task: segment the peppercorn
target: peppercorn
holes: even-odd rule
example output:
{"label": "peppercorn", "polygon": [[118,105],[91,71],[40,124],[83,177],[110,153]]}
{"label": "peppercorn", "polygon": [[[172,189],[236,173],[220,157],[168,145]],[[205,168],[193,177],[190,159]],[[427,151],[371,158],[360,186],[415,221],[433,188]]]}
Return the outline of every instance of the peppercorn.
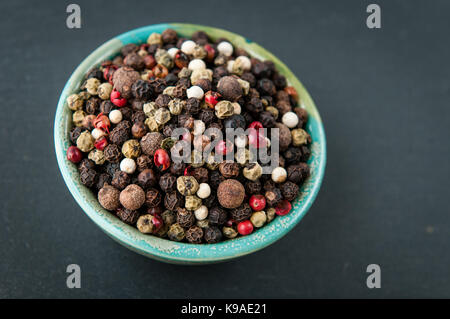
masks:
{"label": "peppercorn", "polygon": [[74,127],[70,132],[70,139],[73,144],[76,144],[76,141],[81,133],[85,130],[83,127]]}
{"label": "peppercorn", "polygon": [[234,228],[225,226],[227,227],[223,227],[222,230],[223,234],[226,238],[231,239],[235,238],[238,234],[238,233]]}
{"label": "peppercorn", "polygon": [[276,183],[283,183],[287,178],[287,174],[286,170],[282,167],[277,167],[273,169],[271,176],[272,180]]}
{"label": "peppercorn", "polygon": [[111,183],[111,185],[120,190],[122,190],[130,184],[131,180],[128,174],[120,170],[117,170],[114,174]]}
{"label": "peppercorn", "polygon": [[80,177],[81,183],[87,187],[91,188],[92,187],[96,184],[97,176],[97,172],[93,169],[88,169],[80,171]]}
{"label": "peppercorn", "polygon": [[[205,85],[204,81],[212,82],[213,78],[213,73],[214,72],[209,69],[199,68],[192,70],[191,74],[189,78],[192,85],[195,85],[200,86],[203,90],[203,85]],[[208,92],[211,88],[207,89],[208,88],[208,84],[207,83],[204,92]]]}
{"label": "peppercorn", "polygon": [[148,168],[151,168],[153,163],[152,159],[148,156],[144,154],[141,154],[136,160],[137,167],[138,171],[142,171]]}
{"label": "peppercorn", "polygon": [[93,95],[97,95],[98,88],[101,83],[99,79],[95,78],[90,78],[88,79],[87,79],[84,85],[84,87],[89,94]]}
{"label": "peppercorn", "polygon": [[162,141],[163,140],[163,136],[161,133],[157,132],[152,132],[148,133],[141,139],[140,144],[143,153],[149,156],[153,156],[157,149],[159,149]]}
{"label": "peppercorn", "polygon": [[220,79],[217,86],[217,89],[224,99],[231,101],[235,101],[239,99],[242,95],[242,90],[241,86],[235,77],[231,76],[225,76]]}
{"label": "peppercorn", "polygon": [[138,141],[133,139],[125,142],[122,147],[122,152],[125,157],[130,158],[136,158],[140,155],[141,151],[140,145]]}
{"label": "peppercorn", "polygon": [[209,214],[209,223],[212,225],[223,225],[226,221],[228,217],[228,216],[227,212],[223,209],[219,207],[214,207],[210,209]]}
{"label": "peppercorn", "polygon": [[254,226],[258,228],[262,227],[262,226],[266,223],[267,219],[266,213],[263,211],[258,211],[256,212],[255,212],[251,215],[250,220],[253,225]]}
{"label": "peppercorn", "polygon": [[104,152],[100,150],[96,149],[93,150],[88,153],[88,158],[95,162],[96,165],[103,165],[106,159],[105,160]]}
{"label": "peppercorn", "polygon": [[287,126],[281,123],[276,123],[275,126],[279,129],[278,133],[279,139],[279,147],[280,151],[283,151],[287,149],[291,143],[292,141],[292,137],[291,132]]}
{"label": "peppercorn", "polygon": [[186,238],[190,243],[199,244],[202,242],[203,234],[203,229],[197,226],[191,226],[186,232]]}
{"label": "peppercorn", "polygon": [[295,107],[293,110],[297,115],[299,119],[299,122],[297,127],[301,128],[304,127],[308,120],[308,115],[307,111],[303,108],[299,107]]}
{"label": "peppercorn", "polygon": [[309,176],[309,166],[305,163],[299,163],[297,164],[291,165],[287,167],[288,180],[294,183],[299,184],[303,183],[305,179]]}
{"label": "peppercorn", "polygon": [[[136,81],[140,79],[139,73],[130,67],[121,67],[114,72],[113,77],[114,88],[121,94],[122,98],[128,99],[132,97],[132,86]],[[138,59],[142,59],[140,56]]]}
{"label": "peppercorn", "polygon": [[201,199],[194,195],[189,195],[185,197],[185,208],[189,210],[194,211],[199,208],[200,208],[202,203]]}
{"label": "peppercorn", "polygon": [[274,186],[274,188],[267,190],[264,196],[265,196],[267,205],[273,207],[277,205],[281,200],[282,198],[282,194],[279,188],[275,188]]}
{"label": "peppercorn", "polygon": [[179,162],[181,163],[173,163],[170,168],[170,172],[175,175],[181,175],[183,174],[187,164]]}
{"label": "peppercorn", "polygon": [[155,101],[155,105],[159,108],[161,108],[168,107],[170,100],[171,100],[169,95],[163,94],[159,94]]}
{"label": "peppercorn", "polygon": [[243,170],[243,175],[248,179],[252,181],[256,181],[262,174],[262,167],[257,163],[251,163],[246,165]]}
{"label": "peppercorn", "polygon": [[150,99],[153,94],[153,89],[149,82],[140,79],[133,83],[131,90],[134,97],[139,100],[146,100]]}
{"label": "peppercorn", "polygon": [[171,114],[175,115],[179,115],[186,106],[186,101],[182,100],[178,98],[172,99],[169,103],[168,107]]}
{"label": "peppercorn", "polygon": [[106,160],[113,163],[118,163],[120,160],[122,155],[117,145],[113,144],[109,144],[103,149],[104,155]]}
{"label": "peppercorn", "polygon": [[91,160],[87,158],[83,158],[78,166],[78,171],[80,172],[84,170],[91,169],[95,169],[95,163]]}
{"label": "peppercorn", "polygon": [[181,176],[177,178],[177,188],[180,193],[185,196],[192,195],[196,193],[199,187],[199,185],[196,179],[192,176]]}
{"label": "peppercorn", "polygon": [[219,228],[214,226],[209,226],[211,227],[205,228],[204,233],[204,238],[206,242],[210,244],[219,242],[220,241],[222,237],[222,233]]}
{"label": "peppercorn", "polygon": [[284,159],[285,157],[286,164],[290,164],[299,162],[299,161],[302,157],[302,149],[295,147],[289,147],[283,154]]}
{"label": "peppercorn", "polygon": [[76,143],[78,148],[79,149],[83,152],[87,152],[91,151],[94,147],[94,139],[89,131],[83,131],[79,136]]}
{"label": "peppercorn", "polygon": [[162,197],[160,192],[155,188],[149,188],[145,194],[145,204],[149,207],[157,207],[161,203]]}
{"label": "peppercorn", "polygon": [[162,191],[167,193],[168,192],[175,190],[177,178],[173,175],[169,173],[166,173],[160,177],[159,182],[160,187]]}
{"label": "peppercorn", "polygon": [[173,211],[180,207],[184,206],[184,198],[176,191],[167,192],[164,198],[164,207],[169,210]]}
{"label": "peppercorn", "polygon": [[149,214],[145,214],[145,215],[140,216],[137,221],[136,225],[139,231],[143,233],[148,234],[154,233],[157,229],[155,226],[154,221],[153,223],[154,216],[153,216]]}
{"label": "peppercorn", "polygon": [[253,113],[259,113],[263,111],[263,105],[261,99],[257,97],[253,97],[246,103],[245,107],[246,105],[247,110]]}
{"label": "peppercorn", "polygon": [[106,184],[99,190],[98,195],[98,200],[101,206],[106,209],[112,211],[116,210],[119,206],[119,199],[120,191],[110,185]]}
{"label": "peppercorn", "polygon": [[140,208],[144,203],[146,200],[146,195],[142,188],[139,186],[135,184],[129,184],[125,189],[121,191],[119,199],[122,206],[128,209],[132,210],[136,210]]}
{"label": "peppercorn", "polygon": [[234,162],[221,162],[219,166],[219,170],[224,177],[226,178],[230,178],[237,177],[239,174],[240,169],[238,164]]}
{"label": "peppercorn", "polygon": [[230,101],[222,100],[215,105],[215,115],[220,119],[224,119],[224,118],[232,116],[234,113],[234,109],[233,105]]}
{"label": "peppercorn", "polygon": [[289,201],[293,201],[297,196],[299,191],[299,186],[294,183],[290,181],[284,182],[286,183],[281,184],[280,189],[282,193],[284,199]]}
{"label": "peppercorn", "polygon": [[249,181],[251,180],[247,181],[246,181],[245,185],[246,193],[250,195],[256,194],[260,193],[260,192],[262,188],[261,182],[259,180],[253,181]]}
{"label": "peppercorn", "polygon": [[81,110],[83,106],[84,102],[84,100],[77,94],[71,94],[71,95],[67,97],[66,101],[68,106],[70,110],[75,111]]}
{"label": "peppercorn", "polygon": [[123,208],[118,208],[116,211],[116,213],[117,217],[127,224],[132,225],[136,224],[137,221],[140,215],[139,211],[135,210],[131,210]]}
{"label": "peppercorn", "polygon": [[183,227],[176,223],[172,225],[171,225],[167,233],[168,236],[170,240],[175,241],[182,241],[185,237],[185,232],[183,228]]}
{"label": "peppercorn", "polygon": [[171,56],[166,50],[162,49],[158,49],[155,54],[155,58],[157,63],[162,66],[168,69],[169,69],[173,68],[174,64],[174,62]]}
{"label": "peppercorn", "polygon": [[202,109],[202,110],[199,115],[199,119],[204,122],[206,126],[210,124],[214,121],[215,118],[214,111],[210,109]]}
{"label": "peppercorn", "polygon": [[[129,128],[126,128],[122,126],[116,126],[110,133],[109,138],[110,142],[119,146],[126,142],[129,138],[130,136],[130,132]],[[125,121],[123,121],[119,123],[123,123]]]}
{"label": "peppercorn", "polygon": [[187,113],[192,114],[197,114],[200,110],[201,109],[199,100],[195,98],[191,98],[187,99],[185,107]]}
{"label": "peppercorn", "polygon": [[195,224],[195,217],[192,211],[186,210],[188,209],[178,207],[177,210],[177,225],[178,223],[181,227],[188,228]]}
{"label": "peppercorn", "polygon": [[311,136],[304,130],[300,128],[299,128],[291,131],[292,137],[292,144],[297,147],[300,146],[311,143]]}
{"label": "peppercorn", "polygon": [[[276,107],[279,111],[280,115],[284,116],[286,113],[290,113],[292,109],[292,108],[289,101],[281,100],[276,103]],[[283,120],[283,124],[285,124],[284,122]],[[297,125],[296,123],[294,126]]]}
{"label": "peppercorn", "polygon": [[217,190],[217,194],[218,200],[221,205],[226,208],[234,208],[239,207],[242,203],[244,199],[245,194],[245,190],[243,186],[239,181],[232,179],[227,179],[220,183]]}
{"label": "peppercorn", "polygon": [[219,187],[220,183],[224,181],[225,179],[218,170],[213,170],[215,171],[210,172],[209,177],[210,186],[215,189],[216,189]]}
{"label": "peppercorn", "polygon": [[157,178],[153,170],[148,168],[143,170],[142,170],[139,174],[137,178],[137,182],[143,189],[147,189],[156,185],[157,183]]}
{"label": "peppercorn", "polygon": [[176,221],[176,213],[172,211],[168,210],[165,210],[161,215],[161,217],[165,225],[169,225],[169,226],[175,223]]}
{"label": "peppercorn", "polygon": [[138,139],[142,138],[147,132],[147,129],[145,124],[141,122],[138,122],[134,123],[131,129],[132,136]]}
{"label": "peppercorn", "polygon": [[231,210],[230,211],[231,218],[237,222],[240,222],[249,218],[250,218],[251,214],[252,214],[252,210],[248,203],[244,203],[238,207]]}

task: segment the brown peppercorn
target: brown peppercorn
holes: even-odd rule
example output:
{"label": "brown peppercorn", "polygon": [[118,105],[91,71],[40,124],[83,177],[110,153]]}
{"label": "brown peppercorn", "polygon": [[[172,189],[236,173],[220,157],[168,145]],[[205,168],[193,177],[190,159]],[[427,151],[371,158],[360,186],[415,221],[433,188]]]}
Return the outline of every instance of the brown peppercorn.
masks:
{"label": "brown peppercorn", "polygon": [[148,133],[142,138],[140,142],[141,148],[143,153],[149,156],[154,156],[155,151],[160,148],[162,140],[163,140],[163,136],[161,133],[157,132],[151,132],[149,133]]}
{"label": "brown peppercorn", "polygon": [[160,177],[159,182],[160,187],[162,191],[167,193],[176,189],[176,184],[177,178],[173,175],[169,173],[166,173]]}
{"label": "brown peppercorn", "polygon": [[207,183],[209,178],[208,177],[209,174],[207,169],[203,167],[198,167],[200,168],[195,168],[192,172],[192,176],[196,179],[198,183]]}
{"label": "brown peppercorn", "polygon": [[238,164],[234,162],[223,162],[219,164],[219,170],[222,175],[226,178],[234,178],[238,176],[240,171],[239,164]]}
{"label": "brown peppercorn", "polygon": [[284,115],[286,113],[291,111],[293,109],[288,101],[281,100],[276,103],[276,107],[279,111],[280,116]]}
{"label": "brown peppercorn", "polygon": [[136,160],[137,167],[138,171],[142,171],[153,166],[153,160],[148,156],[144,154],[141,154]]}
{"label": "brown peppercorn", "polygon": [[183,85],[177,84],[175,88],[174,88],[172,93],[174,98],[182,99],[186,98],[186,87]]}
{"label": "brown peppercorn", "polygon": [[203,229],[197,226],[191,226],[186,232],[186,238],[190,243],[199,244],[202,242],[203,235]]}
{"label": "brown peppercorn", "polygon": [[[118,125],[110,132],[109,137],[111,143],[121,146],[124,142],[128,140],[130,136],[129,128],[124,127],[126,126],[120,126]],[[118,124],[125,122],[123,121]]]}
{"label": "brown peppercorn", "polygon": [[258,194],[261,192],[262,186],[260,181],[258,180],[254,181],[250,181],[250,180],[245,183],[245,188],[248,195]]}
{"label": "brown peppercorn", "polygon": [[129,53],[124,59],[124,64],[127,66],[139,71],[143,70],[145,66],[144,58],[142,56],[135,52],[131,52],[133,53]]}
{"label": "brown peppercorn", "polygon": [[140,74],[131,67],[121,67],[114,72],[113,77],[114,88],[119,91],[122,97],[128,99],[132,97],[132,86],[136,81],[140,79]]}
{"label": "brown peppercorn", "polygon": [[277,205],[281,200],[282,199],[282,195],[280,189],[276,188],[272,188],[272,189],[266,191],[265,196],[267,205],[273,207]]}
{"label": "brown peppercorn", "polygon": [[295,147],[289,147],[283,154],[283,156],[285,159],[286,164],[290,164],[299,162],[302,158],[303,155],[302,150],[301,148]]}
{"label": "brown peppercorn", "polygon": [[306,110],[306,109],[299,107],[295,107],[293,110],[297,115],[299,119],[299,122],[298,127],[300,128],[304,127],[308,120],[308,114]]}
{"label": "brown peppercorn", "polygon": [[222,238],[222,233],[218,227],[212,226],[204,229],[204,238],[206,242],[210,244],[219,242]]}
{"label": "brown peppercorn", "polygon": [[227,179],[219,184],[217,191],[217,195],[219,203],[224,207],[230,209],[239,207],[242,203],[244,199],[245,195],[245,190],[243,185],[238,181],[234,179]]}
{"label": "brown peppercorn", "polygon": [[131,43],[126,45],[121,48],[121,53],[124,57],[125,56],[129,54],[134,52],[138,52],[139,48],[138,45],[134,44],[135,43]]}
{"label": "brown peppercorn", "polygon": [[161,37],[164,44],[176,44],[178,40],[178,36],[175,30],[168,28],[162,32]]}
{"label": "brown peppercorn", "polygon": [[119,199],[120,191],[110,185],[106,184],[99,190],[98,195],[98,200],[101,206],[106,209],[112,211],[116,210],[119,206]]}
{"label": "brown peppercorn", "polygon": [[186,107],[186,112],[190,114],[197,114],[200,110],[201,109],[199,100],[196,98],[189,98],[188,100],[187,98],[185,109]]}
{"label": "brown peppercorn", "polygon": [[131,129],[132,136],[135,138],[139,139],[143,137],[147,132],[147,128],[145,124],[142,122],[136,122],[138,123],[134,123]]}
{"label": "brown peppercorn", "polygon": [[292,136],[290,131],[289,128],[285,125],[281,123],[276,123],[276,125],[275,125],[279,130],[279,147],[280,151],[283,151],[287,149],[291,143],[292,141]]}
{"label": "brown peppercorn", "polygon": [[178,207],[177,210],[177,222],[181,227],[188,228],[194,225],[195,220],[195,216],[193,212],[188,210],[187,209]]}
{"label": "brown peppercorn", "polygon": [[287,167],[288,180],[294,183],[299,184],[303,183],[305,179],[309,176],[309,168],[308,164],[304,163],[300,163],[292,165],[291,165]]}
{"label": "brown peppercorn", "polygon": [[235,77],[231,76],[225,76],[219,80],[217,87],[218,92],[221,94],[224,99],[231,101],[235,101],[239,99],[242,95],[242,90],[241,86]]}
{"label": "brown peppercorn", "polygon": [[125,189],[121,191],[120,196],[120,202],[122,205],[124,207],[131,210],[135,210],[139,209],[143,205],[146,200],[146,195],[142,188],[139,186],[135,184],[130,184],[132,185],[128,185]]}
{"label": "brown peppercorn", "polygon": [[137,221],[140,215],[139,211],[135,210],[130,210],[123,208],[118,208],[116,212],[117,217],[127,224],[132,225],[136,224]]}
{"label": "brown peppercorn", "polygon": [[175,241],[182,241],[185,237],[185,232],[183,227],[176,223],[172,225],[171,225],[167,233],[168,236],[170,240]]}
{"label": "brown peppercorn", "polygon": [[290,181],[284,182],[286,183],[281,184],[280,188],[283,198],[289,201],[293,201],[297,196],[299,191],[299,186]]}
{"label": "brown peppercorn", "polygon": [[227,212],[223,209],[219,207],[214,207],[209,210],[208,220],[209,218],[209,223],[212,225],[223,225],[227,220],[228,216]]}
{"label": "brown peppercorn", "polygon": [[155,188],[149,188],[145,194],[145,204],[149,207],[156,207],[160,205],[162,198],[161,193]]}
{"label": "brown peppercorn", "polygon": [[143,169],[139,174],[137,178],[137,183],[144,189],[155,186],[157,182],[157,178],[153,170],[151,169]]}
{"label": "brown peppercorn", "polygon": [[97,172],[93,169],[89,169],[85,170],[82,170],[80,173],[80,177],[81,183],[87,187],[91,188],[92,187],[96,184],[97,178]]}
{"label": "brown peppercorn", "polygon": [[108,115],[114,108],[114,106],[110,100],[105,100],[101,102],[100,107],[100,112],[104,114],[104,115]]}
{"label": "brown peppercorn", "polygon": [[131,122],[134,123],[144,123],[144,120],[145,122],[147,116],[143,110],[136,110],[138,111],[134,111],[131,118]]}
{"label": "brown peppercorn", "polygon": [[276,88],[273,82],[270,80],[266,78],[262,78],[264,79],[259,80],[257,84],[257,88],[260,93],[263,96],[267,96],[265,95],[271,96],[276,94]]}
{"label": "brown peppercorn", "polygon": [[252,214],[252,210],[249,204],[247,203],[245,203],[240,206],[231,210],[230,213],[231,216],[233,220],[237,221],[235,222],[240,222],[250,218],[251,214]]}
{"label": "brown peppercorn", "polygon": [[164,198],[164,207],[169,210],[173,211],[180,207],[184,206],[184,197],[181,195],[176,191],[167,192]]}

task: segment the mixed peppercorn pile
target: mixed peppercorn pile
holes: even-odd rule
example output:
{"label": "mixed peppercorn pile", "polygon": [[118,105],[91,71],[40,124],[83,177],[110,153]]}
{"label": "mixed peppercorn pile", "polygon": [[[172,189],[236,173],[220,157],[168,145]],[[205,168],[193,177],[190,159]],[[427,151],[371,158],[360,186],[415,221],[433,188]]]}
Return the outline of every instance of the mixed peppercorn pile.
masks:
{"label": "mixed peppercorn pile", "polygon": [[[212,40],[202,31],[195,32],[191,39],[180,38],[174,30],[168,29],[161,34],[152,33],[145,44],[126,44],[116,58],[105,62],[89,71],[79,93],[67,97],[67,105],[73,112],[73,128],[70,133],[70,139],[74,145],[67,149],[67,159],[78,165],[81,183],[97,194],[99,204],[126,223],[135,226],[140,232],[189,243],[211,243],[246,235],[270,222],[278,215],[287,215],[291,209],[291,203],[298,195],[300,186],[309,175],[308,159],[310,155],[311,136],[304,130],[309,115],[299,104],[297,92],[276,69],[273,62],[254,59],[245,51],[232,45],[227,39]],[[279,128],[279,166],[269,174],[263,174],[260,163],[250,162],[246,151],[233,162],[210,159],[190,164],[171,161],[171,150],[181,141],[192,143],[203,150],[211,144],[211,138],[201,134],[208,128],[218,128],[225,133],[226,128],[264,128]],[[267,138],[258,133],[230,141],[222,140],[213,148],[216,153],[224,155],[236,146],[270,147]],[[173,130],[180,127],[188,129],[189,133],[177,140],[172,137]]]}

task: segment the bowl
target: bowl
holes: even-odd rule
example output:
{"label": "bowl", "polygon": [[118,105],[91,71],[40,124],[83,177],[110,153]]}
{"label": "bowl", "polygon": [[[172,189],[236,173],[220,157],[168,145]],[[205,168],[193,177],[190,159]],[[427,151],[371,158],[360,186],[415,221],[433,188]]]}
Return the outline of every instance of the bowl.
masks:
{"label": "bowl", "polygon": [[[65,85],[58,102],[54,126],[54,138],[57,161],[64,180],[70,192],[85,213],[109,236],[124,246],[142,255],[164,262],[179,264],[201,264],[219,262],[237,258],[257,251],[275,242],[291,231],[307,212],[319,191],[324,174],[326,159],[326,141],[321,119],[313,101],[307,91],[286,65],[269,52],[257,44],[239,35],[216,28],[191,24],[170,23],[146,26],[124,33],[106,42],[89,55],[75,70]],[[302,186],[300,195],[292,204],[293,209],[288,215],[276,217],[273,221],[249,235],[214,244],[193,244],[176,242],[141,233],[135,228],[124,223],[112,214],[101,207],[93,193],[79,181],[79,174],[75,165],[66,159],[66,150],[70,146],[69,133],[72,126],[71,112],[66,105],[66,98],[71,94],[77,92],[84,76],[90,68],[112,57],[118,53],[121,47],[129,43],[144,43],[149,35],[154,32],[160,33],[167,28],[172,28],[180,35],[184,37],[190,37],[195,31],[202,30],[208,33],[213,39],[226,38],[236,46],[241,47],[253,56],[260,59],[273,61],[279,71],[299,93],[301,104],[309,113],[309,119],[306,129],[312,137],[310,164],[311,174]]]}

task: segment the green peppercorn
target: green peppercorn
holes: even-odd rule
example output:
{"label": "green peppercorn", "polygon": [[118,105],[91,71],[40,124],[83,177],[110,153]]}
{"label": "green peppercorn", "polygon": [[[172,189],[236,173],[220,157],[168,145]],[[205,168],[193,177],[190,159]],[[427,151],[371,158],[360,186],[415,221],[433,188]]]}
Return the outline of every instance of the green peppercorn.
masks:
{"label": "green peppercorn", "polygon": [[225,118],[233,115],[234,113],[234,108],[231,102],[229,101],[224,100],[219,102],[215,105],[215,112],[216,116],[220,119],[224,119]]}
{"label": "green peppercorn", "polygon": [[77,110],[77,111],[73,113],[72,118],[72,120],[75,126],[79,127],[83,126],[83,122],[86,116],[86,114],[85,112],[81,110]]}
{"label": "green peppercorn", "polygon": [[125,142],[122,147],[122,152],[125,157],[135,159],[133,158],[137,158],[141,153],[141,149],[140,145],[138,141],[134,139],[132,139]]}
{"label": "green peppercorn", "polygon": [[266,213],[263,211],[258,211],[256,212],[255,212],[251,215],[250,220],[253,225],[258,228],[261,227],[266,223],[267,219]]}
{"label": "green peppercorn", "polygon": [[196,196],[194,195],[190,195],[185,197],[185,208],[189,210],[193,211],[199,208],[202,204],[202,200]]}
{"label": "green peppercorn", "polygon": [[97,95],[98,89],[101,83],[97,78],[89,78],[86,82],[85,87],[88,93],[92,95]]}
{"label": "green peppercorn", "polygon": [[177,178],[177,189],[181,194],[185,196],[194,195],[197,191],[199,187],[199,185],[196,179],[192,176],[181,176]]}
{"label": "green peppercorn", "polygon": [[71,109],[73,111],[77,111],[82,109],[84,101],[78,94],[73,94],[69,96],[68,95],[67,101],[66,99],[69,109]]}
{"label": "green peppercorn", "polygon": [[224,236],[230,239],[235,238],[238,234],[238,233],[234,228],[225,226],[222,230]]}
{"label": "green peppercorn", "polygon": [[160,108],[155,111],[154,118],[156,122],[159,125],[163,125],[168,122],[171,118],[171,116],[169,110],[165,108]]}
{"label": "green peppercorn", "polygon": [[91,151],[90,152],[88,156],[89,159],[95,162],[96,165],[103,165],[106,160],[105,157],[104,152],[100,150],[95,149]]}
{"label": "green peppercorn", "polygon": [[301,146],[310,143],[311,139],[310,135],[304,130],[299,128],[300,129],[295,129],[291,131],[292,137],[292,144],[295,146]]}
{"label": "green peppercorn", "polygon": [[77,140],[77,147],[83,152],[87,152],[91,151],[94,147],[94,143],[95,141],[90,132],[89,131],[85,131],[81,133]]}

